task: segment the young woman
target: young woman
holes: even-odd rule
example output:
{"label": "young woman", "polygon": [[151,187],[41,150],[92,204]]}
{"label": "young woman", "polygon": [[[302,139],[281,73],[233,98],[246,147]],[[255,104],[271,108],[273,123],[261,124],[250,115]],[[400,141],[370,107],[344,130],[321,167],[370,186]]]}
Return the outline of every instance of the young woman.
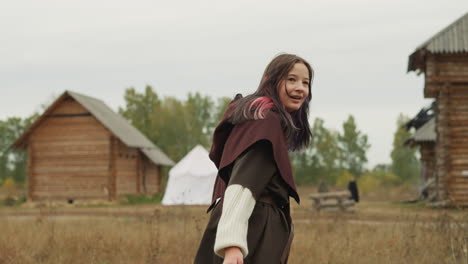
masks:
{"label": "young woman", "polygon": [[195,259],[195,264],[238,264],[287,263],[293,232],[289,206],[290,195],[299,203],[299,198],[292,174],[288,151],[299,150],[307,146],[311,139],[311,134],[308,122],[308,111],[311,98],[311,85],[313,77],[313,71],[309,63],[296,55],[283,54],[274,58],[267,67],[256,92],[243,98],[239,94],[231,103],[214,133],[210,157],[219,169],[213,195],[213,203],[208,210],[212,212]]}

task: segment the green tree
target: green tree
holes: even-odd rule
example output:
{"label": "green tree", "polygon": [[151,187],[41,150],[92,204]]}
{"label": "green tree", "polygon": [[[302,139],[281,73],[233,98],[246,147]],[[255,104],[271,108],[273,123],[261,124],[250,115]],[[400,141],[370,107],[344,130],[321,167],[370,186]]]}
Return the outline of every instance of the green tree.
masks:
{"label": "green tree", "polygon": [[195,94],[189,93],[188,98],[184,106],[188,116],[187,121],[187,135],[190,137],[188,141],[193,145],[193,148],[196,144],[200,144],[207,147],[211,144],[210,139],[211,137],[209,133],[213,122],[213,116],[214,102],[210,97],[201,95],[197,91]]}
{"label": "green tree", "polygon": [[124,98],[126,103],[124,108],[119,108],[119,113],[127,119],[153,142],[163,150],[173,160],[177,161],[198,144],[200,144],[208,148],[211,143],[211,136],[213,128],[215,124],[213,120],[217,112],[214,111],[217,107],[211,97],[207,96],[203,96],[199,93],[189,93],[186,101],[181,101],[174,97],[166,97],[161,100],[151,86],[146,86],[144,93],[139,93],[133,88],[126,89]]}
{"label": "green tree", "polygon": [[158,138],[158,130],[153,121],[154,117],[158,115],[158,111],[160,107],[161,102],[157,94],[153,90],[152,86],[146,85],[144,93],[139,93],[133,88],[126,89],[124,97],[125,103],[126,103],[125,108],[119,108],[119,112],[122,116],[131,121],[132,125],[148,137],[151,141],[155,142]]}
{"label": "green tree", "polygon": [[157,128],[160,134],[158,141],[161,146],[171,158],[176,161],[180,160],[183,156],[195,146],[194,137],[188,134],[193,132],[193,129],[190,133],[189,125],[192,121],[190,115],[182,102],[173,97],[165,97],[158,116],[154,116],[154,120],[157,124]]}
{"label": "green tree", "polygon": [[320,166],[320,175],[318,175],[319,178],[330,184],[335,184],[336,180],[340,173],[341,169],[339,162],[340,155],[341,151],[339,145],[338,139],[339,135],[337,131],[329,130],[324,127],[324,120],[317,118],[314,123],[312,128],[312,132],[315,137],[313,144],[314,150],[310,155],[316,156],[316,166]]}
{"label": "green tree", "polygon": [[376,165],[375,165],[373,169],[372,168],[372,172],[390,172],[392,171],[391,168],[392,167],[391,164],[387,164],[381,163]]}
{"label": "green tree", "polygon": [[10,173],[8,164],[9,162],[9,155],[8,148],[11,143],[11,139],[8,138],[8,129],[5,121],[0,121],[0,179],[5,180]]}
{"label": "green tree", "polygon": [[390,185],[397,185],[401,183],[401,179],[393,173],[391,169],[391,165],[387,164],[377,164],[372,170],[365,173],[367,176],[372,177],[379,180],[381,185],[389,186]]}
{"label": "green tree", "polygon": [[301,152],[295,152],[290,154],[290,156],[297,184],[300,185],[312,184],[317,183],[324,171],[322,167],[320,167],[317,156],[312,154],[314,151],[314,147],[310,147],[305,150]]}
{"label": "green tree", "polygon": [[4,180],[10,176],[15,182],[24,182],[26,171],[26,155],[25,151],[18,151],[11,148],[11,146],[14,142],[31,124],[33,120],[37,118],[38,114],[33,114],[32,116],[27,118],[11,117],[3,121],[0,120],[0,177]]}
{"label": "green tree", "polygon": [[298,184],[303,184],[318,183],[321,179],[329,184],[334,184],[339,174],[339,159],[340,151],[337,140],[338,132],[327,129],[324,125],[324,119],[316,118],[312,127],[313,140],[309,147],[302,152],[292,153],[291,158],[294,171]]}
{"label": "green tree", "polygon": [[327,129],[324,125],[324,119],[316,118],[312,127],[313,140],[309,147],[304,151],[291,154],[291,158],[296,180],[299,185],[305,184],[318,183],[322,181],[328,184],[334,185],[336,182],[339,176],[343,174],[343,169],[340,164],[341,151],[338,140],[339,132]]}
{"label": "green tree", "polygon": [[226,97],[220,97],[222,98],[218,98],[214,111],[213,119],[212,121],[211,128],[217,127],[216,126],[222,118],[229,104],[232,100],[232,98]]}
{"label": "green tree", "polygon": [[349,171],[353,176],[358,177],[364,173],[365,167],[364,167],[368,160],[367,161],[366,153],[370,147],[367,136],[357,129],[354,117],[351,114],[343,124],[343,130],[342,134],[338,135],[338,139],[340,150],[340,166],[345,169]]}
{"label": "green tree", "polygon": [[393,147],[391,154],[392,163],[391,168],[392,172],[396,175],[403,181],[413,181],[417,179],[419,175],[420,171],[420,162],[416,155],[417,149],[408,147],[403,144],[411,135],[411,133],[405,129],[404,124],[409,121],[409,117],[400,114],[397,120],[397,129],[394,134]]}

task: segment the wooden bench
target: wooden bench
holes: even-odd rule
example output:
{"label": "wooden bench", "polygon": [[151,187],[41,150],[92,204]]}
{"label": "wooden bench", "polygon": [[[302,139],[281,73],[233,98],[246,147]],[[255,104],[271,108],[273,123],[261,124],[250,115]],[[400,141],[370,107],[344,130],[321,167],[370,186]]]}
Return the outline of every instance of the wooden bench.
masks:
{"label": "wooden bench", "polygon": [[314,204],[312,205],[312,209],[319,211],[326,209],[335,210],[348,211],[352,211],[355,201],[351,199],[351,195],[349,191],[340,191],[336,192],[315,193],[310,195],[309,198],[313,200]]}

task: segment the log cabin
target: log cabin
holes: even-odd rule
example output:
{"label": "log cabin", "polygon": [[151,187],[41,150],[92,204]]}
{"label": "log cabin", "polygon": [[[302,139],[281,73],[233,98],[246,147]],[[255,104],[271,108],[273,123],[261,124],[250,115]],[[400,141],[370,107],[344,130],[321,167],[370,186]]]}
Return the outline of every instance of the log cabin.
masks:
{"label": "log cabin", "polygon": [[468,200],[468,12],[460,18],[439,32],[422,44],[409,56],[408,71],[415,71],[424,74],[424,98],[435,98],[435,119],[434,123],[436,135],[435,147],[435,169],[436,199],[440,204],[452,206],[468,206]]}
{"label": "log cabin", "polygon": [[27,151],[27,197],[28,201],[48,200],[74,202],[78,200],[100,199],[113,200],[120,196],[130,194],[153,194],[161,191],[161,166],[173,166],[173,161],[169,158],[155,145],[125,119],[113,111],[102,101],[88,96],[69,91],[65,91],[60,97],[53,102],[13,144],[14,148]]}
{"label": "log cabin", "polygon": [[405,145],[412,147],[419,147],[421,164],[420,187],[421,197],[426,200],[431,202],[435,200],[437,194],[434,187],[435,185],[435,162],[436,158],[435,153],[435,143],[436,139],[435,126],[435,120],[436,119],[432,118],[425,122],[421,124],[419,128],[415,132],[415,133],[406,140]]}

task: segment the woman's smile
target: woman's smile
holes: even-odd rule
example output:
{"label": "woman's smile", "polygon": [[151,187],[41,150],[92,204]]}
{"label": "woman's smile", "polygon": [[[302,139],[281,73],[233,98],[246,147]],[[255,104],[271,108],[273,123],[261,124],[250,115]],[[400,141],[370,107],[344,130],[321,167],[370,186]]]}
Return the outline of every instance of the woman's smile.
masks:
{"label": "woman's smile", "polygon": [[309,85],[310,81],[308,68],[302,63],[296,63],[292,69],[288,74],[287,79],[281,82],[278,88],[280,100],[282,104],[288,112],[295,111],[299,109],[305,100],[309,93]]}

